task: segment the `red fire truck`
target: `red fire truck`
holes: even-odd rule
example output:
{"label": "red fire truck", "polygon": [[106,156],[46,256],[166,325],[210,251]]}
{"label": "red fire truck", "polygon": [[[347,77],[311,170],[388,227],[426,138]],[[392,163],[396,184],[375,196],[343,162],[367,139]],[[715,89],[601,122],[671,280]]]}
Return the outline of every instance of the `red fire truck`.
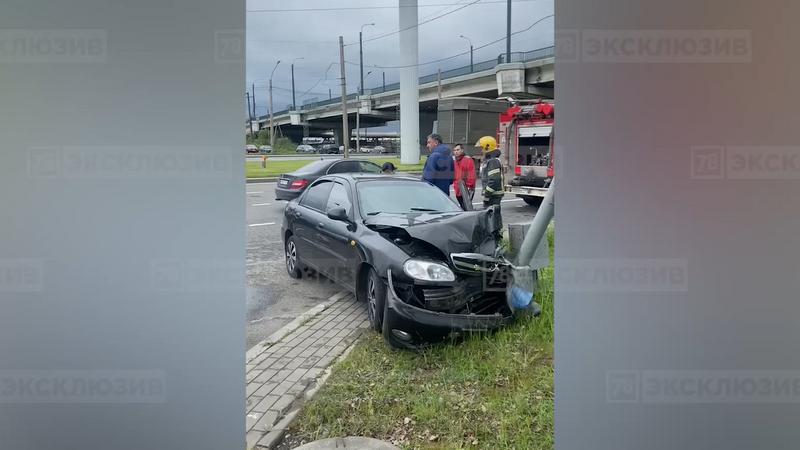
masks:
{"label": "red fire truck", "polygon": [[538,100],[531,102],[520,102],[513,105],[500,115],[497,137],[504,169],[505,191],[524,199],[526,203],[534,205],[540,204],[554,176],[553,164],[554,160],[554,107],[552,103]]}

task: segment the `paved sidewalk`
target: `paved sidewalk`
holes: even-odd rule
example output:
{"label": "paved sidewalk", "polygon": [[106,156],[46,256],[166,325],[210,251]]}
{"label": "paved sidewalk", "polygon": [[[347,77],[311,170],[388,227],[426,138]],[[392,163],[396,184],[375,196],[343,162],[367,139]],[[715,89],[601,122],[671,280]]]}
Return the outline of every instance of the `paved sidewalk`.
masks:
{"label": "paved sidewalk", "polygon": [[317,387],[326,370],[368,327],[365,305],[356,301],[351,294],[338,294],[330,298],[328,303],[311,311],[314,317],[301,319],[302,323],[293,330],[292,324],[275,334],[275,338],[266,340],[247,352],[246,373],[246,433],[247,449],[266,447],[270,448],[278,442],[301,405],[306,394]]}

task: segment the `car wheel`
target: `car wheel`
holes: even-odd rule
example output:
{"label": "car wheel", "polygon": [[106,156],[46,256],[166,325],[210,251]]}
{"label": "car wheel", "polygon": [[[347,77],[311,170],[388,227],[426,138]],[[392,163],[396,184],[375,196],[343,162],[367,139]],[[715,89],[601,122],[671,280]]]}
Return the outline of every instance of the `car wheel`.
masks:
{"label": "car wheel", "polygon": [[298,254],[294,236],[290,236],[286,241],[285,245],[286,265],[287,271],[290,277],[297,279],[302,278],[302,270],[300,262],[298,258]]}
{"label": "car wheel", "polygon": [[366,286],[366,292],[367,312],[370,325],[376,332],[380,333],[382,329],[384,311],[387,292],[386,286],[374,269],[370,269]]}
{"label": "car wheel", "polygon": [[531,206],[536,206],[536,207],[540,206],[544,198],[540,197],[522,196],[524,197],[522,197],[525,202],[526,203]]}

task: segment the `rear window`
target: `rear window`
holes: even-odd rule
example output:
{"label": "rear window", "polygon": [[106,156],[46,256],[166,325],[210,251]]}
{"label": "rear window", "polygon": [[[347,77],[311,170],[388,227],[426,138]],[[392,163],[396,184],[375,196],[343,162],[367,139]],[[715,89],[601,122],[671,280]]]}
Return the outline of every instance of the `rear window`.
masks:
{"label": "rear window", "polygon": [[324,171],[331,162],[324,160],[317,160],[302,167],[294,171],[293,174],[298,175],[302,175],[315,174]]}

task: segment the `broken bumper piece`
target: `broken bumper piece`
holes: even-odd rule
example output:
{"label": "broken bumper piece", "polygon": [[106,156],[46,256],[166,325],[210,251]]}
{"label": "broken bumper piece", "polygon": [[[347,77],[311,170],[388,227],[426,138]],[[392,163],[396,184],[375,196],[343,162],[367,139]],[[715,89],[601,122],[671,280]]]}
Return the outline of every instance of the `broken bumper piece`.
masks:
{"label": "broken bumper piece", "polygon": [[457,338],[469,333],[484,332],[495,330],[508,325],[514,320],[513,314],[503,305],[498,306],[498,311],[491,314],[456,314],[433,311],[417,307],[404,302],[397,294],[394,287],[392,273],[389,269],[387,273],[388,285],[383,328],[383,332],[395,345],[410,349],[417,349],[427,344],[439,342],[451,338]]}

